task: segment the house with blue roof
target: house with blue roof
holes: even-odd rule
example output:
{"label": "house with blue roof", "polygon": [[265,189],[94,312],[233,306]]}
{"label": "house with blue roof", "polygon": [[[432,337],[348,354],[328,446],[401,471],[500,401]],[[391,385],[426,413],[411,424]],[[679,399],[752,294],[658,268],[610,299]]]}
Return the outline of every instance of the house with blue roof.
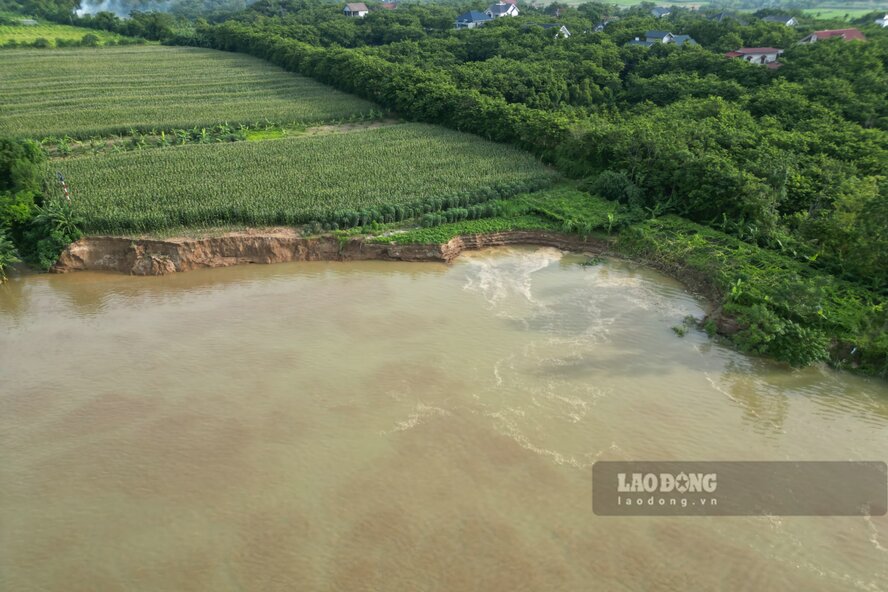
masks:
{"label": "house with blue roof", "polygon": [[469,29],[478,27],[489,21],[493,20],[491,16],[482,12],[476,11],[469,11],[458,16],[455,23],[456,30],[465,29]]}
{"label": "house with blue roof", "polygon": [[626,43],[627,46],[637,46],[650,47],[659,43],[665,44],[686,45],[697,45],[696,41],[688,35],[676,35],[666,31],[647,31],[643,40],[639,36]]}
{"label": "house with blue roof", "polygon": [[696,41],[688,35],[672,35],[671,43],[681,46],[684,45],[697,45]]}
{"label": "house with blue roof", "polygon": [[487,9],[486,13],[490,18],[514,17],[519,15],[519,11],[516,5],[510,2],[498,2],[492,5]]}
{"label": "house with blue roof", "polygon": [[650,47],[652,46],[657,42],[653,41],[648,41],[644,39],[638,38],[640,37],[636,37],[626,43],[625,42],[625,46],[635,46]]}

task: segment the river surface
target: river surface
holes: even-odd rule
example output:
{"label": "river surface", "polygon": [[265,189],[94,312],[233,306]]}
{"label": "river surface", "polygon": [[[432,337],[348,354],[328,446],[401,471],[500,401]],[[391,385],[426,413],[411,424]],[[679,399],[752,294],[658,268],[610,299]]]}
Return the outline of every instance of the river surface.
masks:
{"label": "river surface", "polygon": [[20,276],[0,290],[0,591],[409,591],[888,590],[888,520],[884,517],[600,517],[593,514],[591,467],[596,460],[885,460],[888,455],[888,388],[885,383],[819,368],[796,370],[734,352],[692,328],[683,338],[672,330],[688,315],[702,317],[705,305],[675,282],[648,269],[616,260],[583,267],[584,257],[546,248],[507,248],[464,254],[454,264],[373,262],[285,264],[209,270],[152,278],[90,273]]}

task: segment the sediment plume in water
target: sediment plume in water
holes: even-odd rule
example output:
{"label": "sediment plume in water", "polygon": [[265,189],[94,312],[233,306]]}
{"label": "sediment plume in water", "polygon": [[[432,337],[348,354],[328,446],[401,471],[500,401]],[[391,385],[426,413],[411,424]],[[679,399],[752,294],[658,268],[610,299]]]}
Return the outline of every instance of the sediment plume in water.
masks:
{"label": "sediment plume in water", "polygon": [[317,261],[204,269],[152,278],[93,272],[15,276],[0,292],[0,525],[0,573],[8,590],[113,590],[139,584],[151,590],[387,590],[391,589],[588,590],[592,581],[599,589],[652,590],[671,582],[706,589],[876,590],[888,588],[887,519],[601,518],[593,513],[590,465],[597,460],[868,460],[888,447],[888,386],[820,367],[793,370],[725,348],[693,328],[680,338],[671,329],[686,317],[704,315],[705,305],[676,282],[648,268],[613,259],[589,267],[586,256],[544,248],[506,247],[465,253],[448,265],[435,261]]}

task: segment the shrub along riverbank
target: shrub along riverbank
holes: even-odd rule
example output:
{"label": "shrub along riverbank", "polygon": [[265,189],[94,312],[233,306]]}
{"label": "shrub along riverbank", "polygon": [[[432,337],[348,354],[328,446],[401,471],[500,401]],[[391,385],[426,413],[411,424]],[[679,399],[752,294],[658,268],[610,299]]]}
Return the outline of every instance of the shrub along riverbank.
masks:
{"label": "shrub along riverbank", "polygon": [[48,269],[67,245],[81,237],[80,227],[82,222],[72,210],[68,201],[62,198],[50,199],[44,195],[43,176],[43,164],[46,158],[44,152],[36,142],[25,140],[15,140],[0,138],[0,284],[5,280],[5,269],[22,258],[44,269]]}
{"label": "shrub along riverbank", "polygon": [[666,216],[630,226],[621,231],[617,247],[624,255],[648,262],[689,283],[706,288],[718,309],[718,315],[733,321],[720,329],[743,351],[766,355],[801,367],[825,359],[838,368],[856,368],[883,377],[888,376],[888,319],[882,298],[875,293],[768,250],[745,243],[725,234],[674,216]]}

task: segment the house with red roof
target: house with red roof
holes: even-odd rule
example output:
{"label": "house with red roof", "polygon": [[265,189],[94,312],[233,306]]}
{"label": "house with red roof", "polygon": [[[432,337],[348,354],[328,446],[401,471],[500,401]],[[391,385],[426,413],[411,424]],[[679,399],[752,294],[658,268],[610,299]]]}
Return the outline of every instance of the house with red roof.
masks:
{"label": "house with red roof", "polygon": [[835,38],[840,38],[846,41],[858,40],[861,41],[866,41],[866,38],[860,30],[856,28],[847,28],[849,29],[828,30],[816,31],[801,40],[800,43],[813,43],[821,40]]}
{"label": "house with red roof", "polygon": [[754,64],[766,65],[776,63],[778,58],[783,52],[781,49],[769,47],[757,47],[753,48],[741,48],[737,50],[728,52],[723,55],[729,58],[739,58]]}

